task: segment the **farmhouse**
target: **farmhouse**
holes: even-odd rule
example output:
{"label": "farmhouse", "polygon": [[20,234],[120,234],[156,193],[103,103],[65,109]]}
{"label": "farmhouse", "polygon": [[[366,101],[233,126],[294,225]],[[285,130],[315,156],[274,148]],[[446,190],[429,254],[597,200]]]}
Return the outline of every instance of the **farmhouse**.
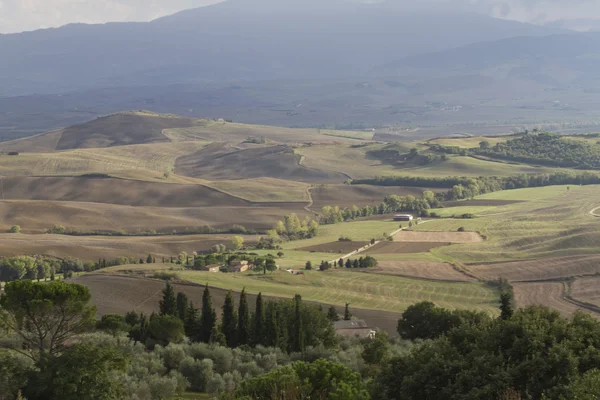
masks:
{"label": "farmhouse", "polygon": [[230,262],[230,267],[232,272],[244,272],[248,270],[250,266],[249,267],[248,261],[244,260],[234,260]]}
{"label": "farmhouse", "polygon": [[413,220],[413,216],[408,214],[399,214],[394,216],[394,221],[411,221]]}
{"label": "farmhouse", "polygon": [[220,270],[220,266],[217,264],[212,264],[210,265],[206,265],[206,266],[201,268],[200,270],[202,271],[213,272],[219,272]]}
{"label": "farmhouse", "polygon": [[334,326],[337,334],[348,337],[354,337],[358,336],[360,338],[374,338],[376,333],[376,332],[368,327],[367,323],[363,320],[353,320],[349,321],[343,320],[334,322]]}

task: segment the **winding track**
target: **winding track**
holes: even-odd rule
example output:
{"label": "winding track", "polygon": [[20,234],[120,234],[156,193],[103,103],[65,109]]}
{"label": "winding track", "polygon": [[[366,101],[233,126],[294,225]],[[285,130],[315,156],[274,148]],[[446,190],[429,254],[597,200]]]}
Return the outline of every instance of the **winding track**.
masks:
{"label": "winding track", "polygon": [[598,207],[594,208],[594,209],[590,211],[590,215],[597,217],[600,217],[600,214],[597,214],[596,211],[600,210],[600,207]]}

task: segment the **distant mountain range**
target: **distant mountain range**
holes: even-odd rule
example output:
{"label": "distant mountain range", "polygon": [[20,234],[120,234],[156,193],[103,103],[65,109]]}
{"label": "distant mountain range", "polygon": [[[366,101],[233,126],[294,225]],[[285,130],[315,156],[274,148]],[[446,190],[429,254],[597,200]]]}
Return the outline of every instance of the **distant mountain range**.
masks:
{"label": "distant mountain range", "polygon": [[68,25],[60,28],[0,36],[0,139],[12,138],[85,121],[93,116],[127,109],[146,109],[194,117],[227,117],[243,122],[293,126],[364,127],[397,123],[433,125],[474,123],[531,124],[541,121],[597,120],[600,106],[600,33],[582,33],[491,18],[483,15],[434,9],[426,13],[408,12],[393,1],[365,4],[336,0],[230,0],[218,4],[182,12],[147,23],[112,23],[101,25]]}

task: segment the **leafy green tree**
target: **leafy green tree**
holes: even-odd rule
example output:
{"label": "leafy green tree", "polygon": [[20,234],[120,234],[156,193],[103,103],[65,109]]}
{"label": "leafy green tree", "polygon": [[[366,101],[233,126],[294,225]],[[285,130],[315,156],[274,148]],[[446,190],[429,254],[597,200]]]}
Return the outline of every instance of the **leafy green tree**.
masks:
{"label": "leafy green tree", "polygon": [[132,312],[128,312],[125,316],[125,321],[130,327],[134,327],[140,323],[140,315],[139,315],[134,311],[130,311]]}
{"label": "leafy green tree", "polygon": [[232,246],[234,250],[238,250],[242,248],[244,243],[244,241],[243,237],[239,236],[234,236],[231,241],[232,242]]}
{"label": "leafy green tree", "polygon": [[270,272],[276,271],[277,269],[277,267],[276,262],[274,258],[268,257],[265,262],[265,269]]}
{"label": "leafy green tree", "polygon": [[390,343],[388,334],[380,331],[376,333],[376,334],[374,339],[368,339],[363,342],[363,350],[362,355],[363,359],[367,364],[371,364],[378,365],[382,364],[389,355],[390,349]]}
{"label": "leafy green tree", "polygon": [[327,316],[330,321],[335,322],[340,320],[340,318],[335,307],[333,305],[329,307],[329,308]]}
{"label": "leafy green tree", "polygon": [[21,227],[19,225],[15,225],[10,228],[9,233],[20,233],[21,231]]}
{"label": "leafy green tree", "polygon": [[127,323],[122,315],[114,314],[108,314],[103,316],[102,316],[101,320],[96,324],[96,328],[103,331],[110,333],[114,338],[121,332],[129,332],[131,326]]}
{"label": "leafy green tree", "polygon": [[259,293],[256,299],[255,310],[253,315],[252,328],[252,339],[253,344],[257,345],[261,344],[265,344],[265,329],[266,319],[265,310],[262,297],[262,293]]}
{"label": "leafy green tree", "polygon": [[227,339],[217,324],[213,328],[209,342],[209,343],[214,344],[225,347],[228,346],[227,341]]}
{"label": "leafy green tree", "polygon": [[18,392],[26,386],[28,376],[34,368],[34,364],[32,360],[20,354],[14,352],[0,351],[0,399],[15,399]]}
{"label": "leafy green tree", "polygon": [[225,337],[227,346],[232,348],[236,346],[238,337],[237,330],[237,325],[238,317],[235,310],[235,306],[232,292],[230,290],[226,295],[224,304],[222,310],[221,327],[221,331]]}
{"label": "leafy green tree", "polygon": [[312,270],[312,265],[311,261],[307,261],[305,265],[305,269],[308,270]]}
{"label": "leafy green tree", "polygon": [[172,284],[168,280],[165,287],[162,292],[163,296],[159,303],[160,315],[166,315],[177,316],[177,302],[174,290]]}
{"label": "leafy green tree", "polygon": [[176,307],[177,311],[176,316],[183,321],[186,321],[186,318],[189,307],[189,300],[187,296],[183,293],[178,291],[176,299]]}
{"label": "leafy green tree", "polygon": [[217,320],[215,311],[212,304],[212,300],[209,289],[208,285],[207,283],[204,290],[202,304],[202,312],[200,320],[199,339],[202,342],[208,343],[212,332]]}
{"label": "leafy green tree", "polygon": [[64,350],[66,342],[93,326],[96,308],[88,305],[91,297],[89,289],[85,286],[57,281],[48,283],[37,283],[29,281],[17,281],[6,284],[4,293],[0,299],[0,324],[17,335],[29,351],[22,352],[36,361],[48,355],[54,355]]}
{"label": "leafy green tree", "polygon": [[84,399],[97,400],[110,400],[123,397],[124,393],[122,381],[116,377],[115,373],[126,370],[128,360],[119,349],[106,346],[97,346],[86,343],[79,343],[68,347],[59,355],[53,355],[42,360],[38,364],[38,370],[30,375],[29,381],[24,394],[28,399],[37,400],[47,399],[76,400]]}
{"label": "leafy green tree", "polygon": [[250,343],[251,336],[251,323],[248,305],[246,293],[244,288],[241,293],[240,297],[240,301],[238,311],[237,343],[237,345],[245,345]]}
{"label": "leafy green tree", "polygon": [[160,315],[150,318],[148,329],[149,337],[151,338],[159,344],[165,346],[171,343],[179,343],[183,341],[185,334],[184,323],[178,318],[171,315]]}
{"label": "leafy green tree", "polygon": [[[365,384],[359,374],[340,364],[321,359],[311,363],[298,362],[292,365],[278,368],[265,375],[242,382],[236,393],[236,398],[269,399],[338,399],[367,400],[371,398]],[[283,392],[286,397],[281,397]]]}
{"label": "leafy green tree", "polygon": [[352,318],[352,314],[350,310],[350,306],[349,303],[346,303],[345,307],[344,318],[345,321],[350,321]]}

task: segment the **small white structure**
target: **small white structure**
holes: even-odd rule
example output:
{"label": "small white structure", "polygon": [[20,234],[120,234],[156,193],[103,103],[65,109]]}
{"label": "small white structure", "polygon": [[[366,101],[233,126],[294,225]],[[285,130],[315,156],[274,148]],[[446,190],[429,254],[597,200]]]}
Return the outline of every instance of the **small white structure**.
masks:
{"label": "small white structure", "polygon": [[404,221],[406,222],[411,221],[415,218],[411,215],[407,214],[399,214],[394,216],[394,221]]}

